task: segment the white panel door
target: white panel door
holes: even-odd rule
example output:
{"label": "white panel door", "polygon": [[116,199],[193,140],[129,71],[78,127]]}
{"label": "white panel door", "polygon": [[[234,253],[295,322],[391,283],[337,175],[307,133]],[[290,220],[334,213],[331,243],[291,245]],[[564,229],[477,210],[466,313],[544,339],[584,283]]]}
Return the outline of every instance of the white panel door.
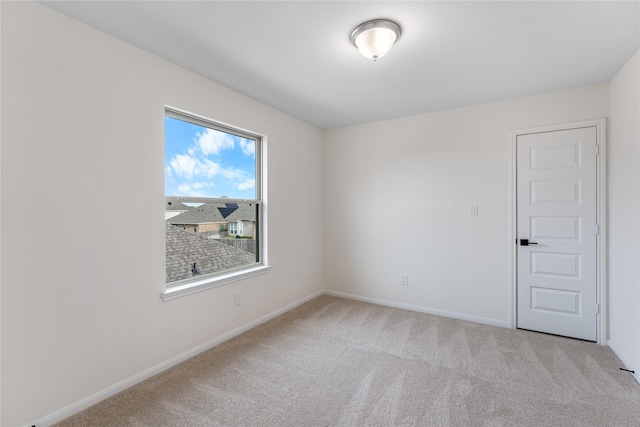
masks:
{"label": "white panel door", "polygon": [[516,139],[517,166],[517,324],[518,328],[595,341],[597,328],[596,238],[597,233],[596,166],[597,127],[586,127],[575,129],[520,135]]}

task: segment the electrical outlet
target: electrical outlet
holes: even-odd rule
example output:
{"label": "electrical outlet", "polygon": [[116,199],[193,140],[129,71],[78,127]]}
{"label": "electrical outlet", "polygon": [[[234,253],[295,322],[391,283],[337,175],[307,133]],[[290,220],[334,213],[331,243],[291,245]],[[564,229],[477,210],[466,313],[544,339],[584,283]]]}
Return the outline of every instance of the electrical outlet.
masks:
{"label": "electrical outlet", "polygon": [[403,275],[401,278],[401,286],[408,286],[408,275]]}
{"label": "electrical outlet", "polygon": [[473,205],[469,205],[469,216],[478,216],[478,205],[476,204],[471,204]]}
{"label": "electrical outlet", "polygon": [[237,293],[235,295],[235,304],[236,306],[241,305],[242,301],[241,294]]}

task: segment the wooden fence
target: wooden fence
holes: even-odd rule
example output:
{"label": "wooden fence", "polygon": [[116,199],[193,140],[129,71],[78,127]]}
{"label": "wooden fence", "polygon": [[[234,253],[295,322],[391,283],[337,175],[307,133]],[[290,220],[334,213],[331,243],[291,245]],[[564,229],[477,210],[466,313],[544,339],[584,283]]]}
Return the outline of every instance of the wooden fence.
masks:
{"label": "wooden fence", "polygon": [[214,240],[245,251],[255,254],[256,252],[256,240],[250,239],[212,239]]}

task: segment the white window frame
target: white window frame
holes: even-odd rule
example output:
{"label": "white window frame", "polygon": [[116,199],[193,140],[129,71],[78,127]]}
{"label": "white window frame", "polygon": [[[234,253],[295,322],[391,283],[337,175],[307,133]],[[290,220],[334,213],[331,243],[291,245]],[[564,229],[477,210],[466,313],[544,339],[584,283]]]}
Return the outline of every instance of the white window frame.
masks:
{"label": "white window frame", "polygon": [[256,222],[257,232],[257,245],[258,259],[256,263],[234,269],[212,273],[165,284],[165,290],[161,295],[162,301],[167,301],[262,274],[267,273],[271,268],[268,263],[267,240],[266,177],[266,136],[233,126],[212,120],[202,116],[169,106],[165,106],[165,113],[162,119],[169,117],[195,124],[256,141],[256,199],[207,198],[197,197],[169,197],[165,196],[165,200],[186,203],[254,203],[258,205]]}

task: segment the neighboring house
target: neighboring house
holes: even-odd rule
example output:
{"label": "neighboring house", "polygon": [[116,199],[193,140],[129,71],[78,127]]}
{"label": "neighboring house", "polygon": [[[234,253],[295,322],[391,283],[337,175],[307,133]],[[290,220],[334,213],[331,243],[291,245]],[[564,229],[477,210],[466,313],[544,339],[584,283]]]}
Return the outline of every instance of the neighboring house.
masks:
{"label": "neighboring house", "polygon": [[256,217],[255,206],[248,204],[241,204],[229,203],[223,204],[207,203],[189,210],[167,220],[171,224],[190,232],[200,234],[205,233],[210,237],[219,237],[227,235],[233,236],[250,237],[255,238],[255,221]]}
{"label": "neighboring house", "polygon": [[254,205],[248,204],[236,205],[237,209],[234,210],[225,218],[228,222],[228,234],[232,236],[249,237],[255,239],[256,231],[255,223],[256,215],[256,209]]}
{"label": "neighboring house", "polygon": [[192,206],[184,205],[183,203],[177,202],[166,201],[165,208],[165,220],[169,219],[188,211],[194,208]]}
{"label": "neighboring house", "polygon": [[193,234],[166,222],[166,279],[167,283],[189,278],[201,274],[211,273],[248,265],[256,262],[256,256],[250,253],[222,243]]}

